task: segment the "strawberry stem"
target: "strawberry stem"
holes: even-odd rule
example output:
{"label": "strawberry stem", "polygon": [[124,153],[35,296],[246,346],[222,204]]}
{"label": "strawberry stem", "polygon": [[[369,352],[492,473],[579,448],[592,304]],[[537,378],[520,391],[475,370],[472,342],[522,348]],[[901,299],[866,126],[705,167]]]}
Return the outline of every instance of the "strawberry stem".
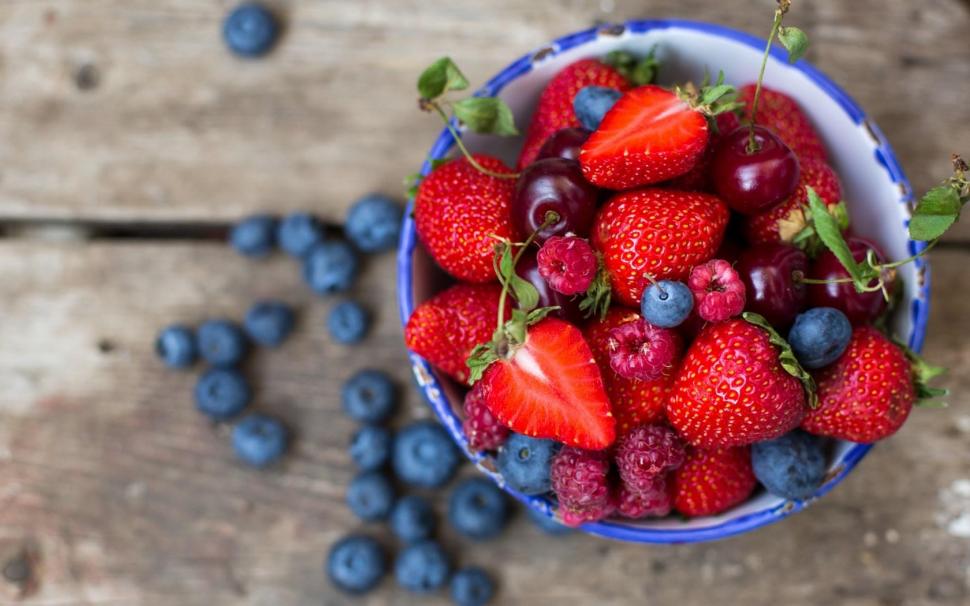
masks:
{"label": "strawberry stem", "polygon": [[446,127],[449,131],[459,149],[470,164],[478,171],[491,177],[502,179],[516,179],[522,174],[517,172],[511,173],[499,173],[486,168],[476,161],[471,153],[464,144],[461,136],[453,126],[449,117],[438,102],[435,100],[422,100],[422,105],[434,109],[442,119]]}
{"label": "strawberry stem", "polygon": [[755,140],[754,130],[764,75],[773,42],[782,24],[783,17],[788,11],[790,7],[790,0],[778,0],[778,7],[775,11],[772,27],[765,48],[756,85],[755,93],[752,101],[752,105],[749,129],[749,138],[746,150],[748,154],[753,154],[760,148]]}

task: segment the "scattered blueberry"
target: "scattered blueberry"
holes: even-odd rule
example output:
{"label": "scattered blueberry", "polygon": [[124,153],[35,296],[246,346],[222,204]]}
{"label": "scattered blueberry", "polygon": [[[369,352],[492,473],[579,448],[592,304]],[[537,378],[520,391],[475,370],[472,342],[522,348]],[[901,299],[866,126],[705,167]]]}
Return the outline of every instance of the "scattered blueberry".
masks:
{"label": "scattered blueberry", "polygon": [[366,369],[357,372],[342,386],[341,395],[343,408],[347,415],[356,421],[367,423],[381,423],[389,417],[395,406],[395,387],[390,377],[381,370]]}
{"label": "scattered blueberry", "polygon": [[276,42],[279,32],[279,26],[273,14],[262,5],[254,3],[244,3],[233,9],[227,16],[223,25],[223,36],[226,44],[231,51],[237,55],[249,58],[261,56],[268,52]]}
{"label": "scattered blueberry", "polygon": [[457,606],[484,606],[492,599],[495,590],[493,581],[483,569],[476,567],[466,567],[456,572],[451,581],[450,591],[452,602]]}
{"label": "scattered blueberry", "polygon": [[276,418],[257,413],[247,416],[233,427],[231,439],[233,447],[238,457],[244,462],[255,467],[264,467],[278,460],[286,450],[288,439],[287,431],[282,423]]}
{"label": "scattered blueberry", "polygon": [[531,507],[526,507],[527,511],[530,518],[538,528],[547,534],[554,536],[562,536],[572,534],[573,529],[557,521],[554,516],[548,515]]}
{"label": "scattered blueberry", "polygon": [[353,344],[362,340],[366,334],[369,327],[369,318],[365,309],[359,304],[353,301],[345,301],[335,306],[330,312],[327,319],[327,326],[331,336],[336,342],[343,344]]}
{"label": "scattered blueberry", "polygon": [[237,324],[228,320],[217,319],[204,322],[197,330],[197,343],[199,352],[203,359],[213,366],[220,367],[230,367],[238,364],[246,353],[247,345],[244,333]]}
{"label": "scattered blueberry", "polygon": [[384,467],[390,459],[393,437],[391,431],[386,428],[375,425],[364,425],[352,437],[349,452],[352,460],[361,471],[373,471]]}
{"label": "scattered blueberry", "polygon": [[156,340],[155,347],[157,354],[169,368],[182,369],[193,365],[197,357],[196,341],[191,329],[183,325],[176,324],[167,327],[161,331]]}
{"label": "scattered blueberry", "polygon": [[403,587],[411,591],[422,593],[434,591],[444,586],[448,580],[450,572],[450,564],[446,554],[439,544],[430,540],[426,540],[406,546],[399,554],[395,563],[395,575],[398,583]]}
{"label": "scattered blueberry", "polygon": [[397,202],[385,196],[378,194],[371,194],[360,199],[350,209],[344,227],[347,236],[354,245],[360,250],[367,253],[374,253],[386,251],[392,249],[396,246],[400,232],[403,213],[402,208]]}
{"label": "scattered blueberry", "polygon": [[398,501],[391,512],[390,521],[390,528],[398,538],[405,543],[412,543],[430,538],[434,530],[436,520],[431,504],[423,497],[416,495],[409,495]]}
{"label": "scattered blueberry", "polygon": [[510,488],[527,495],[537,495],[551,491],[550,467],[553,456],[559,451],[560,444],[552,440],[534,438],[513,432],[498,453],[497,468]]}
{"label": "scattered blueberry", "polygon": [[358,270],[358,262],[357,257],[353,250],[345,241],[327,241],[316,245],[307,253],[303,261],[303,272],[304,280],[314,292],[323,295],[346,291],[352,285]]}
{"label": "scattered blueberry", "polygon": [[199,379],[196,384],[194,394],[197,409],[215,420],[226,420],[236,415],[244,409],[250,401],[251,395],[250,387],[241,373],[234,369],[223,369],[217,368],[207,370]]}
{"label": "scattered blueberry", "polygon": [[364,521],[377,521],[386,519],[390,515],[395,499],[394,489],[387,476],[380,472],[362,472],[352,479],[347,489],[346,502],[352,513]]}
{"label": "scattered blueberry", "polygon": [[489,479],[482,477],[472,477],[461,482],[454,489],[449,500],[448,518],[451,524],[459,533],[472,539],[481,540],[495,537],[502,531],[508,519],[508,503],[502,491]]}
{"label": "scattered blueberry", "polygon": [[351,535],[342,539],[331,547],[327,561],[327,573],[333,584],[343,591],[355,594],[365,593],[377,585],[386,572],[387,563],[384,551],[376,540],[363,535]]}
{"label": "scattered blueberry", "polygon": [[431,421],[417,421],[407,426],[400,431],[395,439],[392,457],[392,465],[397,476],[405,483],[420,487],[435,488],[444,485],[454,474],[460,462],[459,453],[446,430],[440,425]]}
{"label": "scattered blueberry", "polygon": [[256,258],[265,257],[273,250],[276,240],[277,219],[271,215],[263,214],[257,214],[245,218],[237,223],[231,230],[229,239],[232,247],[239,253],[246,256]]}
{"label": "scattered blueberry", "polygon": [[294,313],[291,307],[280,301],[269,300],[256,303],[247,313],[244,322],[244,326],[247,334],[251,340],[261,345],[269,347],[275,347],[281,344],[291,332],[294,324]]}
{"label": "scattered blueberry", "polygon": [[852,326],[845,314],[840,310],[829,307],[816,307],[798,315],[788,335],[788,340],[797,359],[807,369],[818,369],[835,362],[846,350],[852,335]]}
{"label": "scattered blueberry", "polygon": [[318,219],[306,212],[297,212],[286,216],[279,224],[277,230],[277,242],[283,250],[294,257],[301,258],[307,254],[313,247],[323,241],[323,231]]}
{"label": "scattered blueberry", "polygon": [[789,499],[803,499],[811,497],[823,481],[826,471],[826,459],[820,439],[797,429],[777,439],[756,443],[752,447],[752,462],[755,475],[770,493]]}
{"label": "scattered blueberry", "polygon": [[573,106],[575,114],[582,126],[590,130],[596,130],[605,115],[622,95],[620,91],[611,88],[596,86],[588,86],[581,89],[574,97]]}
{"label": "scattered blueberry", "polygon": [[659,327],[670,328],[678,326],[689,316],[694,304],[693,294],[688,286],[681,282],[666,280],[661,280],[645,289],[641,302],[641,313],[647,321]]}

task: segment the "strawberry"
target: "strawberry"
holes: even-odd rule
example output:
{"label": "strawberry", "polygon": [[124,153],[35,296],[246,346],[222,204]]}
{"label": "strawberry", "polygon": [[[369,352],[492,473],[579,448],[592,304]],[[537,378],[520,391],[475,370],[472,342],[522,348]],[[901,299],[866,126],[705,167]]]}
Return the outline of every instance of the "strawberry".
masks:
{"label": "strawberry", "polygon": [[583,88],[589,86],[599,86],[624,91],[628,89],[629,85],[625,78],[613,68],[595,59],[582,59],[567,66],[555,75],[542,92],[536,109],[526,135],[526,139],[519,157],[518,166],[520,170],[531,164],[535,159],[541,147],[552,134],[563,128],[579,127],[580,123],[574,114],[573,102],[575,95]]}
{"label": "strawberry", "polygon": [[[795,100],[783,93],[762,86],[756,123],[766,126],[776,133],[789,148],[803,161],[812,160],[827,161],[826,149],[807,116]],[[756,86],[755,82],[741,87],[738,91],[738,101],[744,102],[749,119]]]}
{"label": "strawberry", "polygon": [[[516,180],[494,177],[479,171],[463,157],[440,165],[421,182],[414,201],[414,216],[417,233],[434,260],[451,275],[466,282],[484,283],[496,279],[492,263],[495,237],[506,238],[512,234],[510,207]],[[513,174],[499,159],[483,155],[475,155],[475,160],[489,171],[502,174]]]}
{"label": "strawberry", "polygon": [[756,486],[756,479],[753,472],[749,447],[720,448],[707,450],[695,448],[688,451],[686,461],[673,475],[673,506],[680,513],[691,517],[713,515],[724,511],[746,500]]}
{"label": "strawberry", "polygon": [[648,275],[655,279],[685,280],[693,267],[710,259],[719,247],[727,225],[729,215],[726,205],[718,198],[708,194],[653,188],[647,188],[614,195],[597,213],[591,238],[594,248],[601,253],[612,283],[614,295],[621,304],[639,308],[642,292],[649,284]]}
{"label": "strawberry", "polygon": [[466,359],[474,347],[490,338],[496,320],[501,289],[498,285],[480,285],[456,284],[418,306],[408,320],[405,330],[405,339],[407,347],[459,382],[467,383],[470,374]]}
{"label": "strawberry", "polygon": [[673,372],[652,381],[638,381],[621,377],[612,370],[610,361],[609,334],[612,329],[623,324],[641,318],[635,311],[613,306],[603,319],[592,319],[582,330],[587,343],[600,370],[616,421],[618,431],[621,435],[631,428],[641,425],[657,423],[663,420],[665,407],[672,382]]}
{"label": "strawberry", "polygon": [[864,326],[855,329],[847,349],[836,362],[814,373],[817,384],[820,406],[808,412],[802,424],[803,428],[812,433],[862,443],[874,442],[893,434],[901,427],[912,409],[916,396],[911,365],[903,351],[875,328]]}
{"label": "strawberry", "polygon": [[802,383],[782,366],[779,347],[780,338],[745,320],[733,319],[705,326],[690,347],[675,378],[667,409],[669,421],[688,442],[702,448],[743,445],[778,437],[797,427],[803,418],[806,400]]}

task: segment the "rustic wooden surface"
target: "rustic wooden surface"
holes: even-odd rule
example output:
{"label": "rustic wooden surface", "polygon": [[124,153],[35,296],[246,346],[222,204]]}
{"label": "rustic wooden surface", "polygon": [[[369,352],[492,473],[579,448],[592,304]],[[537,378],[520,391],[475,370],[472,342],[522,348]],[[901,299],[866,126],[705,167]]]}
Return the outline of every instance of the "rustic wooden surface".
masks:
{"label": "rustic wooden surface", "polygon": [[[445,599],[411,597],[388,582],[365,600],[350,600],[332,591],[321,570],[331,541],[357,525],[341,503],[350,470],[344,450],[352,425],[338,411],[339,382],[359,367],[373,365],[393,371],[403,387],[405,418],[427,414],[408,380],[395,307],[392,256],[374,259],[359,286],[379,321],[363,347],[347,349],[328,342],[321,323],[333,301],[316,299],[301,285],[295,264],[284,258],[246,263],[217,241],[211,228],[252,210],[310,208],[337,222],[352,199],[371,189],[396,192],[401,176],[414,170],[437,127],[411,103],[414,74],[435,56],[450,52],[475,81],[554,36],[603,20],[677,15],[716,21],[761,34],[770,2],[515,0],[470,1],[350,0],[277,2],[289,25],[277,52],[262,62],[239,62],[223,52],[217,31],[228,0],[0,0],[0,234],[0,444],[0,604],[234,605],[445,604]],[[927,355],[950,368],[951,408],[918,411],[900,435],[880,446],[842,486],[803,515],[743,537],[701,546],[637,547],[579,536],[555,539],[540,535],[521,515],[501,540],[474,546],[445,535],[459,562],[485,565],[501,578],[500,604],[847,604],[853,606],[965,604],[970,600],[970,351],[965,342],[970,228],[964,227],[934,257],[934,298]],[[918,191],[940,178],[950,152],[970,147],[970,6],[958,0],[817,1],[797,3],[797,19],[815,42],[810,57],[861,101],[893,142]],[[150,351],[154,332],[170,320],[193,322],[215,315],[241,316],[249,302],[266,295],[285,298],[300,308],[300,331],[280,351],[258,353],[247,369],[257,388],[257,407],[279,413],[299,436],[282,468],[257,474],[234,463],[224,429],[205,424],[191,407],[192,373],[164,373]],[[9,580],[25,555],[36,582],[23,602]]]}

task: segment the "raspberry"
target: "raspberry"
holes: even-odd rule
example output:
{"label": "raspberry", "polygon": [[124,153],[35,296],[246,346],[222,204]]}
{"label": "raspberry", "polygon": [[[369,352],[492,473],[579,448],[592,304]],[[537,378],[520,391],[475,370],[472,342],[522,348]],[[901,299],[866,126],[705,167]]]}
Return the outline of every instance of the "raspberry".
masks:
{"label": "raspberry", "polygon": [[610,367],[619,375],[628,379],[647,381],[655,380],[665,373],[672,365],[680,350],[680,337],[674,330],[657,327],[642,319],[638,319],[623,324],[610,330],[608,344],[610,355]]}
{"label": "raspberry", "polygon": [[485,402],[482,392],[482,382],[477,382],[465,397],[464,404],[465,419],[463,423],[463,430],[469,443],[469,448],[474,451],[487,450],[495,450],[504,443],[510,432],[491,412]]}
{"label": "raspberry", "polygon": [[640,519],[646,517],[663,517],[670,513],[672,506],[672,482],[668,476],[655,476],[653,480],[649,491],[637,494],[631,491],[625,484],[621,484],[617,490],[617,494],[615,498],[617,512],[622,516],[633,519]]}
{"label": "raspberry", "polygon": [[617,443],[615,453],[615,460],[621,480],[632,494],[647,496],[655,492],[657,479],[681,466],[685,460],[686,454],[683,442],[673,429],[663,425],[654,424],[635,427],[620,438]]}
{"label": "raspberry", "polygon": [[599,520],[613,512],[613,506],[608,478],[610,467],[609,457],[605,451],[592,451],[566,446],[553,458],[550,472],[553,489],[559,501],[564,523],[571,526],[576,526],[586,521]]}
{"label": "raspberry", "polygon": [[598,261],[595,252],[586,240],[573,236],[554,236],[547,240],[537,254],[537,258],[539,273],[553,290],[562,294],[571,295],[585,292],[595,278],[598,267]]}
{"label": "raspberry", "polygon": [[745,287],[739,276],[728,261],[720,259],[713,259],[692,269],[688,281],[688,285],[694,296],[696,309],[702,319],[711,322],[720,322],[742,313],[745,303]]}

